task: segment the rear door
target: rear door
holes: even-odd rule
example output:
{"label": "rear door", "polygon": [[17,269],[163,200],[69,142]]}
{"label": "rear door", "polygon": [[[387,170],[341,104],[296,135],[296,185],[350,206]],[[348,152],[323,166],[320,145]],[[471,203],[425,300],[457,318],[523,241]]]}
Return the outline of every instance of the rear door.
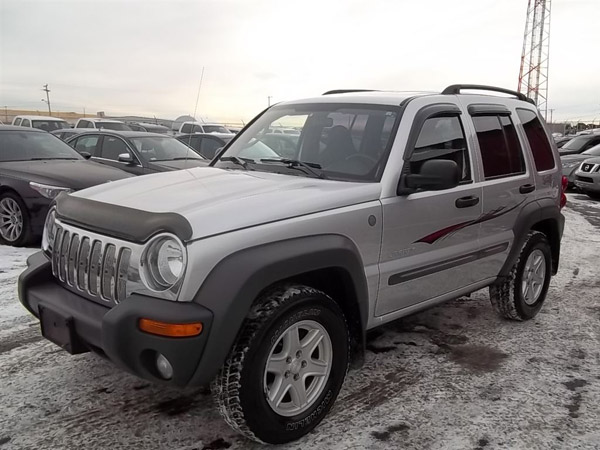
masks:
{"label": "rear door", "polygon": [[483,213],[480,223],[480,238],[482,250],[489,254],[480,261],[480,269],[490,278],[498,275],[506,259],[514,241],[515,226],[519,214],[526,205],[536,200],[536,183],[530,160],[526,157],[515,126],[518,118],[513,117],[513,113],[506,105],[473,103],[468,105],[471,126],[475,132],[477,149],[479,153],[480,169],[483,175]]}
{"label": "rear door", "polygon": [[478,282],[482,276],[478,266],[479,248],[477,221],[482,213],[481,199],[482,190],[475,177],[473,151],[467,140],[460,106],[450,97],[447,102],[425,106],[417,111],[409,134],[402,167],[392,168],[405,175],[411,173],[418,174],[425,160],[442,159],[456,161],[461,173],[460,185],[450,189],[434,191],[421,191],[382,199],[384,224],[380,266],[380,286],[375,315],[380,316],[457,291]]}

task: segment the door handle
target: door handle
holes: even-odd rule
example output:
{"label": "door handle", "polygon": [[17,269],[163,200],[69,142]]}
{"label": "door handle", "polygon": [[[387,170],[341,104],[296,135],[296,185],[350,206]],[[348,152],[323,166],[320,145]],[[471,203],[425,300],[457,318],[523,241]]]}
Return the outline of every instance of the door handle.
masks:
{"label": "door handle", "polygon": [[521,186],[520,185],[519,191],[521,194],[525,194],[533,192],[535,190],[535,186],[532,184],[526,184]]}
{"label": "door handle", "polygon": [[459,208],[464,208],[474,206],[478,204],[480,200],[479,197],[475,196],[468,196],[466,197],[458,198],[455,202],[456,207]]}

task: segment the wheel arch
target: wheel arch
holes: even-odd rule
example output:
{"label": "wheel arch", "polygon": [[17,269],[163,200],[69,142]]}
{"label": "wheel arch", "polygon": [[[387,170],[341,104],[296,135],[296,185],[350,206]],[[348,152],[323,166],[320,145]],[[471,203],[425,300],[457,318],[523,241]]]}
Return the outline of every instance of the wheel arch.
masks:
{"label": "wheel arch", "polygon": [[291,239],[248,248],[235,253],[222,260],[209,274],[197,293],[193,301],[211,310],[214,316],[214,320],[205,350],[198,368],[188,385],[199,385],[210,381],[221,367],[233,344],[253,303],[267,290],[278,284],[291,282],[300,283],[322,290],[336,301],[347,316],[351,336],[353,365],[360,365],[363,355],[368,309],[368,289],[361,256],[355,244],[347,236],[328,234]]}

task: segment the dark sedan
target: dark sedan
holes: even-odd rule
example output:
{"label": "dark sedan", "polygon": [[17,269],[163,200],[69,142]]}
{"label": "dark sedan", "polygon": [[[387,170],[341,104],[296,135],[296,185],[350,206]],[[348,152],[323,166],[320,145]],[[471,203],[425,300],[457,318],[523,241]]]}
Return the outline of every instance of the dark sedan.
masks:
{"label": "dark sedan", "polygon": [[66,141],[73,136],[81,133],[87,131],[86,129],[81,129],[69,128],[67,129],[62,129],[51,131],[51,135],[52,134],[58,137],[64,141]]}
{"label": "dark sedan", "polygon": [[559,149],[559,153],[561,157],[566,155],[579,154],[599,144],[600,144],[600,134],[590,134],[586,135],[580,135],[575,137],[565,144]]}
{"label": "dark sedan", "polygon": [[120,170],[104,166],[87,160],[58,138],[42,130],[12,126],[0,126],[0,243],[16,246],[25,246],[41,236],[45,218],[51,202],[59,193],[75,191],[107,182],[129,177],[130,175]]}
{"label": "dark sedan", "polygon": [[176,136],[177,139],[194,149],[199,154],[207,159],[211,160],[215,157],[217,150],[225,146],[235,135],[222,133],[218,134],[214,133],[189,133],[187,134],[181,134]]}
{"label": "dark sedan", "polygon": [[210,162],[196,153],[189,147],[173,137],[147,132],[93,130],[71,138],[67,142],[81,154],[90,154],[94,161],[121,169],[135,175],[140,175],[205,166]]}
{"label": "dark sedan", "polygon": [[562,168],[563,175],[567,176],[568,180],[568,187],[573,187],[575,180],[575,173],[581,164],[585,160],[593,157],[600,156],[600,144],[595,146],[584,151],[583,153],[570,155],[561,156],[561,160]]}

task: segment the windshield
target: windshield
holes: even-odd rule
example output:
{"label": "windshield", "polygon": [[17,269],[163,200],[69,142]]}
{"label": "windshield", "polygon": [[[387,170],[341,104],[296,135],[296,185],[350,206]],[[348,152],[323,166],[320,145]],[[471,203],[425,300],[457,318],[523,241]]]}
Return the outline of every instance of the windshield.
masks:
{"label": "windshield", "polygon": [[48,132],[60,129],[70,128],[70,125],[66,121],[48,120],[33,120],[32,123],[33,128],[41,129]]}
{"label": "windshield", "polygon": [[[353,181],[375,182],[380,180],[391,147],[393,130],[399,117],[398,107],[377,105],[327,104],[318,104],[281,105],[269,109],[250,126],[232,143],[221,157],[237,157],[251,163],[246,166],[254,170],[281,172],[288,174],[303,175],[302,171],[289,171],[285,165],[262,161],[260,159],[282,159],[299,161],[320,170],[326,178]],[[293,136],[273,133],[273,130],[283,128],[298,130],[299,136]],[[213,165],[239,170],[241,166],[230,161],[217,161]]]}
{"label": "windshield", "polygon": [[132,142],[142,158],[147,162],[156,161],[164,161],[180,159],[204,159],[187,146],[175,138],[165,137],[150,136],[148,137],[137,137],[128,139]]}
{"label": "windshield", "polygon": [[600,144],[597,145],[583,152],[582,155],[600,156]]}
{"label": "windshield", "polygon": [[576,137],[567,142],[566,144],[559,149],[559,152],[569,152],[577,151],[584,147],[585,144],[589,141],[589,137],[583,136],[579,137]]}
{"label": "windshield", "polygon": [[57,137],[51,134],[36,132],[7,131],[5,132],[0,132],[0,161],[19,161],[37,159],[83,159],[76,151]]}
{"label": "windshield", "polygon": [[105,129],[121,131],[133,131],[130,127],[123,123],[115,122],[96,122],[96,127],[99,129]]}
{"label": "windshield", "polygon": [[203,128],[205,133],[223,133],[228,134],[231,132],[223,126],[219,125],[202,125]]}

